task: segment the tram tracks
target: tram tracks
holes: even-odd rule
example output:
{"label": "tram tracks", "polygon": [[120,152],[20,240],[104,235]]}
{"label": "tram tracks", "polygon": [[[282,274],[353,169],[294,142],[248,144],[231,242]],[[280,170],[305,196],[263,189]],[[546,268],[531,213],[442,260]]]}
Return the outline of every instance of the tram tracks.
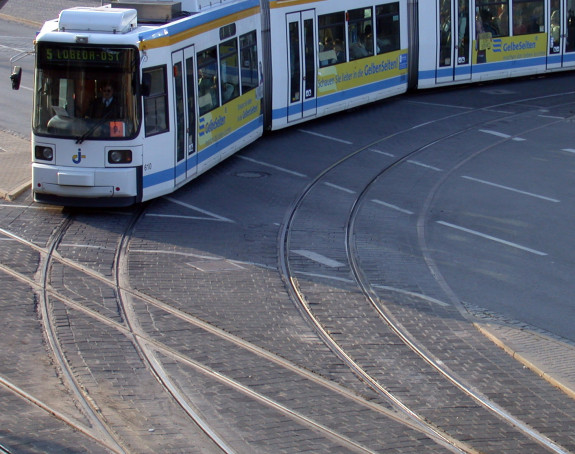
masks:
{"label": "tram tracks", "polygon": [[41,256],[38,279],[41,287],[39,308],[49,346],[55,357],[60,370],[68,386],[73,392],[83,411],[88,417],[97,438],[101,440],[106,446],[115,452],[125,452],[117,438],[104,421],[97,408],[83,389],[81,384],[77,380],[74,373],[71,369],[60,344],[53,316],[53,310],[48,292],[50,269],[57,246],[72,220],[69,216],[53,234],[49,242],[47,253]]}
{"label": "tram tracks", "polygon": [[[319,395],[318,400],[341,400],[335,407],[350,407],[363,417],[367,414],[375,429],[382,423],[396,425],[401,437],[412,431],[414,440],[420,437],[421,427],[386,407],[369,401],[352,392],[253,344],[228,333],[156,299],[130,288],[124,273],[130,227],[125,230],[115,255],[116,271],[112,278],[66,257],[57,250],[73,221],[69,217],[52,236],[46,249],[3,229],[0,233],[40,254],[41,259],[40,276],[33,278],[17,272],[2,264],[0,269],[37,290],[42,296],[42,315],[51,346],[70,388],[74,389],[77,400],[82,402],[83,409],[89,416],[91,428],[66,420],[67,424],[98,440],[112,452],[132,452],[130,444],[124,441],[111,421],[103,416],[105,404],[77,378],[77,369],[69,358],[71,353],[63,351],[61,334],[58,329],[62,322],[53,316],[53,312],[63,313],[55,304],[63,305],[73,312],[82,314],[100,325],[110,328],[133,341],[148,364],[149,370],[193,420],[226,452],[236,452],[198,416],[181,386],[172,381],[170,372],[165,370],[159,357],[170,359],[191,368],[260,404],[333,441],[334,446],[343,446],[353,452],[376,452],[375,446],[370,447],[340,432],[337,427],[301,410],[301,402],[294,408],[277,397],[285,393],[278,389],[262,392],[236,378],[224,368],[218,369],[197,360],[174,337],[168,342],[161,342],[139,325],[140,315],[132,304],[136,300],[176,318],[187,325],[202,329],[220,344],[216,350],[235,349],[240,362],[261,363],[256,367],[262,370],[277,369],[279,375],[286,375],[284,383],[299,382],[299,386],[309,388],[311,394]],[[115,288],[120,296],[116,304],[122,304],[121,317],[110,316],[110,310],[87,304],[77,291],[70,292],[71,283],[59,289],[59,281],[66,282],[74,272],[88,277],[85,288]],[[427,446],[427,442],[414,442],[421,447]],[[439,438],[430,444],[443,443]],[[231,369],[237,369],[240,365],[235,363]]]}
{"label": "tram tracks", "polygon": [[[66,217],[50,236],[47,247],[42,247],[31,241],[10,232],[4,229],[0,229],[0,233],[8,240],[18,245],[25,245],[29,250],[30,254],[24,254],[20,251],[14,253],[12,257],[27,256],[21,268],[2,263],[0,267],[1,271],[23,283],[28,285],[33,289],[37,296],[38,313],[44,329],[44,338],[54,358],[57,372],[65,386],[73,395],[74,401],[79,408],[80,413],[87,419],[82,423],[79,418],[63,412],[33,393],[27,392],[5,378],[1,380],[3,386],[18,395],[26,401],[42,409],[74,429],[97,442],[109,452],[118,453],[125,452],[102,420],[97,407],[81,387],[65,359],[54,324],[50,301],[54,294],[50,292],[48,282],[50,265],[60,236],[71,222],[70,218]],[[36,266],[36,273],[31,272]]]}
{"label": "tram tracks", "polygon": [[[371,177],[366,177],[364,187],[354,199],[344,203],[349,206],[346,220],[339,219],[336,225],[346,225],[339,234],[332,232],[319,232],[343,240],[346,261],[340,261],[341,256],[322,260],[323,264],[336,263],[337,271],[322,273],[306,271],[306,266],[301,264],[301,250],[316,251],[315,247],[321,242],[310,228],[310,218],[318,202],[312,202],[314,191],[321,192],[321,183],[326,184],[331,173],[346,165],[356,157],[396,136],[392,135],[353,152],[319,174],[301,193],[286,216],[279,239],[279,265],[292,298],[302,313],[323,340],[352,370],[375,390],[401,410],[458,449],[467,452],[481,451],[485,449],[479,441],[488,432],[500,425],[507,425],[506,434],[492,434],[488,437],[505,442],[504,438],[518,436],[536,442],[542,449],[558,453],[567,453],[567,450],[478,391],[475,386],[451,371],[436,355],[430,353],[387,307],[362,269],[355,239],[355,223],[361,206],[365,203],[372,186],[395,167],[411,161],[430,147],[492,122],[477,122],[465,130],[443,136],[421,147],[405,153]],[[366,357],[357,344],[368,343],[374,338],[388,337],[395,336],[404,348],[402,356],[411,355],[415,364],[417,358],[425,364],[419,372],[430,379],[424,369],[428,367],[462,394],[456,399],[444,388],[446,399],[457,403],[451,405],[467,407],[470,414],[476,412],[473,402],[480,408],[477,420],[483,421],[480,431],[475,433],[473,427],[466,426],[466,434],[440,417],[434,420],[421,401],[412,399],[405,390],[394,393],[394,380],[387,377],[387,372],[398,375],[389,364],[400,359],[395,355],[391,358]],[[372,320],[364,324],[363,331],[351,329],[347,319],[360,319],[368,311],[361,299],[373,310]],[[342,293],[331,296],[327,285],[321,285],[321,280],[345,282]],[[334,322],[342,313],[339,300],[352,301],[349,312],[341,323]],[[425,212],[422,208],[418,223],[419,237],[421,241]],[[437,271],[428,253],[424,251],[425,260],[433,274]],[[426,209],[441,183],[436,183],[426,200]],[[494,146],[492,145],[461,161],[457,167]],[[522,449],[535,449],[529,440]],[[314,287],[324,288],[329,297]],[[321,257],[321,253],[311,252],[308,257],[315,255]],[[381,326],[374,322],[373,317],[379,318]],[[544,125],[523,132],[530,133]],[[410,294],[397,288],[397,293]],[[305,209],[306,202],[314,209]],[[332,243],[329,250],[338,249]],[[501,445],[495,452],[506,449]],[[457,115],[470,115],[469,111]],[[463,309],[455,304],[462,314]],[[410,212],[393,207],[405,213]],[[514,140],[510,135],[506,140]],[[433,405],[430,399],[427,405]],[[427,391],[433,394],[438,391]]]}
{"label": "tram tracks", "polygon": [[[66,418],[65,423],[98,440],[112,452],[145,452],[150,446],[138,444],[129,432],[137,432],[137,426],[122,431],[117,429],[118,421],[111,421],[110,412],[105,416],[104,403],[90,393],[70,358],[74,354],[65,348],[66,341],[59,332],[62,327],[62,305],[97,321],[101,327],[105,326],[114,330],[127,338],[138,351],[141,359],[147,362],[149,370],[178,404],[224,452],[232,452],[217,435],[210,431],[209,426],[201,421],[171,383],[168,376],[163,371],[149,346],[153,343],[138,334],[137,319],[130,317],[131,312],[126,295],[118,281],[121,277],[121,270],[117,270],[112,278],[75,261],[65,258],[58,253],[58,248],[73,222],[74,215],[69,215],[50,237],[47,248],[42,248],[2,229],[2,233],[18,243],[26,245],[39,254],[40,258],[39,272],[35,279],[31,279],[2,265],[4,271],[36,288],[41,297],[39,306],[48,344],[56,359],[60,373],[90,421],[90,430]],[[115,269],[123,260],[128,233],[137,220],[143,208],[131,216],[128,226],[120,236],[113,264],[94,263],[97,268],[103,265],[104,269]],[[97,300],[92,293],[85,298],[78,288],[74,289],[74,278],[69,282],[70,274],[66,269],[84,275],[86,289],[93,288],[99,289],[103,297],[101,305],[91,303]],[[116,294],[111,296],[110,289]]]}
{"label": "tram tracks", "polygon": [[[418,413],[380,383],[381,378],[358,361],[356,371],[383,398],[366,398],[239,337],[231,334],[161,299],[131,288],[128,275],[129,247],[132,230],[139,218],[134,215],[126,219],[120,232],[105,241],[86,244],[69,233],[74,229],[69,219],[51,236],[47,247],[41,247],[3,229],[1,233],[42,257],[41,274],[34,276],[28,271],[34,267],[25,267],[19,272],[2,264],[2,270],[46,295],[47,304],[58,304],[57,313],[62,315],[62,306],[68,313],[68,322],[79,313],[85,318],[84,326],[96,325],[117,333],[137,347],[140,358],[145,360],[148,370],[192,420],[195,411],[190,372],[182,373],[177,367],[195,371],[209,380],[229,389],[317,434],[341,447],[356,452],[374,452],[394,438],[380,428],[394,426],[397,437],[425,435],[427,442],[413,443],[413,451],[450,450],[456,452],[477,452],[468,442],[461,442],[454,436]],[[334,323],[325,329],[324,341],[329,345],[333,339],[341,343],[341,357],[348,355],[352,360],[355,355],[341,340],[345,333]],[[344,430],[341,422],[346,419],[368,424],[370,432],[378,437],[370,441]],[[336,236],[346,242],[346,255],[357,262],[357,253],[353,251],[353,214],[346,223],[347,229]],[[329,401],[333,409],[345,409],[344,414],[332,419],[314,409],[313,403],[304,399],[309,395],[317,396],[318,407]],[[110,424],[106,446],[113,452],[131,452],[131,447],[122,442],[115,448],[116,429]],[[357,282],[365,284],[357,293],[364,302],[367,294],[377,298],[369,280],[362,276],[359,266],[355,273]],[[254,375],[271,371],[273,376],[282,376],[281,385],[244,376],[246,370],[254,371]],[[90,264],[85,256],[81,261],[70,252],[77,249],[90,256],[90,251],[107,250],[104,258],[95,258]],[[318,315],[320,311],[305,287],[300,295],[302,304],[313,305],[312,316]],[[107,403],[90,392],[86,397],[98,414]],[[310,276],[298,270],[286,279],[301,287],[300,276]],[[291,382],[310,391],[300,396],[286,386]],[[104,303],[93,305],[94,288]],[[234,446],[223,447],[224,452],[242,451]],[[52,320],[57,332],[63,318]],[[289,242],[285,242],[282,260],[290,249]],[[66,343],[65,338],[56,336],[56,342]],[[103,438],[95,430],[89,429],[90,434]],[[217,354],[226,351],[230,354],[225,358]],[[204,351],[198,352],[194,345],[201,345]],[[79,368],[73,367],[70,371],[75,375]],[[203,431],[210,432],[209,421]],[[75,273],[81,279],[71,279]],[[292,233],[288,228],[282,234]],[[356,200],[359,207],[361,195]],[[79,281],[84,286],[75,286]]]}

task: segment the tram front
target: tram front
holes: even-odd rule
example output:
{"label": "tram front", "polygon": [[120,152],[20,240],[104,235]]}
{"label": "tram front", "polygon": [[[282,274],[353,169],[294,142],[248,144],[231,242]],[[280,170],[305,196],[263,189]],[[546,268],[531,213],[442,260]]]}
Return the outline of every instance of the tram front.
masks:
{"label": "tram front", "polygon": [[[95,45],[89,42],[93,36],[70,33],[64,34],[60,31],[39,36],[36,43],[36,61],[33,116],[32,121],[33,185],[34,199],[39,202],[64,205],[103,206],[126,206],[140,201],[142,196],[142,145],[138,138],[142,114],[138,98],[139,52],[136,46],[116,44]],[[74,42],[65,42],[72,37]]]}

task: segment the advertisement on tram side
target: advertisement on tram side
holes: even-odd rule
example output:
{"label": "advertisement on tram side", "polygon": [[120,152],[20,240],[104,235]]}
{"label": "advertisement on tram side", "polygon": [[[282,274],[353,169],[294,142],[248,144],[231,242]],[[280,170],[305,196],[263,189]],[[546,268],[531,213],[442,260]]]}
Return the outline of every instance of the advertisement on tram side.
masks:
{"label": "advertisement on tram side", "polygon": [[261,114],[261,100],[257,96],[257,90],[251,90],[246,94],[214,110],[199,118],[198,127],[198,149],[201,151],[232,133],[240,129],[259,117]]}
{"label": "advertisement on tram side", "polygon": [[408,53],[406,48],[395,52],[392,52],[349,62],[325,67],[318,70],[317,83],[319,97],[381,81],[396,78],[407,75],[408,67]]}
{"label": "advertisement on tram side", "polygon": [[490,63],[507,62],[537,58],[542,57],[546,57],[548,40],[547,34],[543,33],[517,36],[492,38],[490,33],[480,33],[474,43],[473,60],[474,64]]}

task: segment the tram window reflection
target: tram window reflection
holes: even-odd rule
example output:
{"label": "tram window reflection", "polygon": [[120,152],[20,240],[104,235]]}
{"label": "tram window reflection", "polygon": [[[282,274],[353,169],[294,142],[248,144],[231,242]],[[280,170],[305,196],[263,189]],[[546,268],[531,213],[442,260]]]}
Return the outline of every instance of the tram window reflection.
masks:
{"label": "tram window reflection", "polygon": [[458,4],[458,26],[457,35],[458,39],[457,43],[458,47],[458,58],[457,60],[458,64],[464,64],[468,63],[469,49],[469,25],[468,0],[460,0]]}
{"label": "tram window reflection", "polygon": [[348,13],[349,18],[348,25],[349,49],[349,56],[350,60],[354,60],[370,56],[374,54],[373,33],[373,27],[372,8],[359,8],[361,9],[350,10]]}
{"label": "tram window reflection", "polygon": [[217,48],[214,45],[212,48],[199,52],[197,56],[198,72],[198,102],[200,115],[203,115],[219,107],[219,91],[217,86],[218,72]]}
{"label": "tram window reflection", "polygon": [[395,2],[386,5],[376,6],[376,46],[377,54],[381,54],[398,50],[400,49],[400,21],[399,2]]}
{"label": "tram window reflection", "polygon": [[144,98],[144,107],[145,129],[146,136],[162,133],[168,130],[167,95],[166,72],[166,66],[145,69],[143,74],[149,74],[150,78],[150,94]]}
{"label": "tram window reflection", "polygon": [[513,34],[517,36],[518,35],[541,33],[545,31],[544,18],[544,0],[515,0],[513,3],[513,10],[512,14],[513,20]]}
{"label": "tram window reflection", "polygon": [[220,66],[221,88],[221,93],[222,105],[238,97],[239,95],[239,67],[237,43],[237,39],[235,38],[220,44]]}
{"label": "tram window reflection", "polygon": [[556,53],[560,52],[561,23],[561,15],[560,6],[558,0],[552,0],[551,4],[550,27],[550,53]]}
{"label": "tram window reflection", "polygon": [[490,33],[492,37],[501,37],[509,35],[509,19],[508,12],[509,4],[508,0],[501,1],[485,0],[476,0],[476,20],[477,24],[476,29],[484,33]]}
{"label": "tram window reflection", "polygon": [[440,67],[449,66],[452,64],[451,52],[452,44],[451,38],[452,32],[452,24],[451,19],[452,13],[450,0],[443,0],[440,6],[439,14],[440,20],[440,41],[439,64]]}
{"label": "tram window reflection", "polygon": [[575,52],[575,0],[568,0],[567,11],[568,11],[567,24],[567,34],[565,46],[565,52]]}
{"label": "tram window reflection", "polygon": [[318,54],[319,62],[319,66],[323,67],[345,62],[347,61],[345,41],[346,43],[345,32],[345,12],[338,12],[319,16],[318,22],[319,26],[319,50]]}
{"label": "tram window reflection", "polygon": [[241,89],[243,94],[257,87],[259,83],[257,57],[257,36],[255,31],[243,35],[239,37],[240,43],[241,75]]}

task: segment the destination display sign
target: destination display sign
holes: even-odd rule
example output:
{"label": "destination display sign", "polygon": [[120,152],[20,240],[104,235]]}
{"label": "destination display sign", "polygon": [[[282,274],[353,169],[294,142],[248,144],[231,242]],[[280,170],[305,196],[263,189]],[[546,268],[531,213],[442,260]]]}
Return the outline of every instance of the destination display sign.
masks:
{"label": "destination display sign", "polygon": [[126,59],[127,53],[131,53],[133,49],[120,48],[82,47],[70,45],[66,46],[58,45],[51,45],[42,43],[38,45],[38,61],[41,67],[53,65],[80,65],[110,67],[119,67],[123,66],[125,61],[131,61]]}

